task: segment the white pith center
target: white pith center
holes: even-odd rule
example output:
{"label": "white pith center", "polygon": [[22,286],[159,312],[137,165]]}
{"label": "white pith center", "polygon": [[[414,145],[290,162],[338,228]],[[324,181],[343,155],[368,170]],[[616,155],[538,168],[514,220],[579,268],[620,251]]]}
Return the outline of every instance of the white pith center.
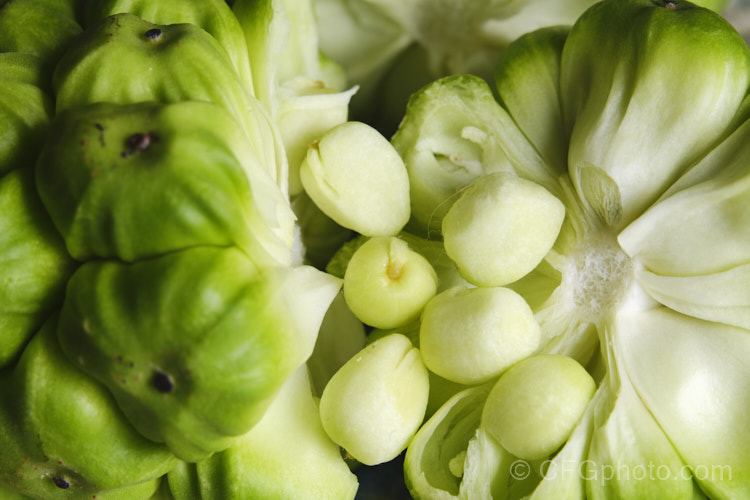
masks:
{"label": "white pith center", "polygon": [[618,306],[626,296],[633,283],[633,262],[620,247],[614,235],[599,235],[584,240],[570,257],[562,277],[562,286],[581,320],[587,322],[598,323]]}

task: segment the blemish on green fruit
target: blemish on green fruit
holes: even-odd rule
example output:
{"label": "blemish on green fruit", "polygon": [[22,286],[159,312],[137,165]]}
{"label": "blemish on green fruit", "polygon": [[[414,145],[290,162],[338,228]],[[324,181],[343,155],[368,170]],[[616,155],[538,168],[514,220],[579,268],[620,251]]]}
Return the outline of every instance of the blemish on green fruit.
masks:
{"label": "blemish on green fruit", "polygon": [[161,29],[155,28],[147,30],[144,34],[145,38],[153,42],[159,41],[161,38],[163,33]]}
{"label": "blemish on green fruit", "polygon": [[164,372],[160,371],[156,371],[153,377],[152,382],[154,386],[158,391],[166,394],[171,393],[174,389],[174,381],[171,376]]}
{"label": "blemish on green fruit", "polygon": [[659,7],[664,8],[666,10],[684,10],[687,8],[691,8],[694,6],[691,4],[687,4],[678,0],[654,0],[653,4]]}
{"label": "blemish on green fruit", "polygon": [[99,131],[99,137],[98,135],[99,142],[102,147],[105,147],[106,145],[104,138],[104,130],[103,126],[99,123],[94,123],[94,127]]}
{"label": "blemish on green fruit", "polygon": [[60,477],[53,477],[53,481],[56,486],[61,489],[67,489],[70,487],[70,483],[65,479]]}
{"label": "blemish on green fruit", "polygon": [[129,136],[126,141],[127,149],[121,153],[122,158],[126,158],[136,153],[144,151],[149,148],[151,144],[158,141],[158,136],[152,132],[147,133],[136,133]]}

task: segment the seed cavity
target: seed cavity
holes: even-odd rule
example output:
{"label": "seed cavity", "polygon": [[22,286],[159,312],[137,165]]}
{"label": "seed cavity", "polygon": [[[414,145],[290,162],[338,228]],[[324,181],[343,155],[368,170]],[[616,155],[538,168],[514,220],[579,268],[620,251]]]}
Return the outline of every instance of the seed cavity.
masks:
{"label": "seed cavity", "polygon": [[171,393],[174,389],[174,382],[170,375],[164,372],[160,371],[155,371],[152,381],[153,385],[158,391],[166,394]]}
{"label": "seed cavity", "polygon": [[146,38],[151,41],[157,41],[161,39],[163,33],[161,29],[156,28],[152,28],[154,29],[150,29],[144,33],[145,38]]}
{"label": "seed cavity", "polygon": [[60,477],[53,477],[53,481],[56,486],[61,489],[67,489],[70,487],[70,483],[65,479]]}

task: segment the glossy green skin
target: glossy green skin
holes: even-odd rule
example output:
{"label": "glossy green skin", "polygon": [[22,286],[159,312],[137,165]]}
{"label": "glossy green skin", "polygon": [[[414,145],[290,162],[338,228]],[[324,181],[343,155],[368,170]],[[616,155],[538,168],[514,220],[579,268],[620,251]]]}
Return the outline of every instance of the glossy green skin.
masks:
{"label": "glossy green skin", "polygon": [[0,53],[0,175],[18,167],[33,165],[39,150],[39,145],[43,140],[53,109],[53,102],[42,89],[45,84],[38,56],[16,52]]}
{"label": "glossy green skin", "polygon": [[57,60],[70,42],[81,33],[82,29],[76,19],[75,0],[7,0],[0,3],[0,52],[19,52],[39,56],[44,72],[50,72]]}
{"label": "glossy green skin", "polygon": [[17,357],[26,342],[38,329],[47,317],[61,304],[66,281],[75,265],[65,251],[62,239],[56,232],[34,189],[33,172],[29,169],[17,169],[0,178],[0,269],[0,367],[9,363]]}
{"label": "glossy green skin", "polygon": [[[56,95],[56,109],[60,111],[74,106],[103,101],[123,104],[142,101],[173,102],[188,100],[201,100],[217,103],[229,110],[246,109],[245,103],[248,97],[225,51],[212,36],[193,24],[155,25],[133,15],[124,13],[108,17],[89,29],[70,46],[57,65],[53,78]],[[160,34],[151,38],[145,34],[150,30],[160,30]]]}
{"label": "glossy green skin", "polygon": [[127,421],[106,389],[79,370],[65,358],[55,337],[56,317],[52,317],[33,338],[15,367],[0,374],[0,448],[4,451],[0,457],[0,484],[32,498],[47,499],[82,499],[95,497],[99,499],[147,499],[159,487],[159,478],[175,465],[176,459],[165,446],[148,440],[137,433]]}
{"label": "glossy green skin", "polygon": [[179,23],[190,23],[203,29],[216,39],[226,51],[243,82],[252,88],[252,80],[248,58],[247,44],[240,24],[225,1],[221,0],[99,0],[87,2],[85,15],[86,27],[95,25],[107,16],[123,13],[133,14],[148,22],[165,25]]}
{"label": "glossy green skin", "polygon": [[[196,461],[231,445],[233,437],[247,432],[260,418],[281,384],[308,355],[289,319],[291,312],[280,306],[276,295],[276,275],[271,272],[260,273],[239,249],[203,246],[185,250],[128,265],[117,261],[92,261],[81,266],[70,280],[59,326],[59,339],[65,353],[85,371],[106,385],[115,396],[122,410],[141,433],[152,440],[164,442],[183,460]],[[167,388],[158,384],[160,376],[163,383],[168,376]]]}
{"label": "glossy green skin", "polygon": [[[273,183],[261,169],[231,116],[217,106],[200,102],[185,102],[169,105],[143,103],[126,106],[99,104],[74,108],[57,116],[37,165],[37,183],[40,195],[71,255],[80,261],[106,256],[131,261],[197,245],[239,246],[258,264],[274,264],[285,261],[283,242],[278,242],[258,213],[251,183],[266,180],[270,185],[265,194],[274,203],[283,205],[283,199],[273,200]],[[148,142],[134,144],[130,138],[135,134],[143,134]]]}
{"label": "glossy green skin", "polygon": [[344,500],[354,498],[357,488],[357,480],[342,457],[338,445],[331,441],[321,425],[317,403],[313,397],[307,373],[303,367],[290,377],[262,420],[249,432],[240,438],[231,448],[194,464],[182,462],[169,472],[167,479],[170,493],[177,500],[187,500],[198,498],[205,500],[257,500],[302,498],[310,500]]}
{"label": "glossy green skin", "polygon": [[[57,112],[84,104],[103,102],[126,104],[147,101],[170,103],[190,100],[211,102],[230,112],[240,124],[267,170],[276,179],[279,147],[265,110],[252,95],[251,90],[241,79],[223,47],[209,33],[192,24],[157,25],[145,21],[135,15],[124,13],[108,17],[89,29],[70,46],[57,66],[53,78]],[[150,38],[145,34],[151,30],[159,30],[162,34]]]}
{"label": "glossy green skin", "polygon": [[74,266],[51,222],[35,190],[33,173],[34,163],[45,134],[52,109],[52,101],[41,88],[44,84],[39,57],[29,54],[10,52],[0,54],[0,215],[0,324],[0,368],[17,357],[27,341],[61,302],[64,285]]}
{"label": "glossy green skin", "polygon": [[[5,159],[0,152],[0,345],[17,364],[0,369],[0,498],[7,490],[20,497],[123,499],[167,498],[161,479],[180,459],[196,461],[229,447],[259,421],[283,383],[309,356],[315,337],[299,325],[321,302],[291,304],[284,284],[291,244],[283,237],[294,216],[275,180],[277,144],[263,108],[254,100],[249,82],[237,74],[240,55],[230,60],[225,45],[195,25],[160,26],[157,41],[143,35],[157,26],[123,13],[104,20],[71,45],[57,67],[53,85],[34,52],[0,58],[0,123],[15,134]],[[26,322],[20,340],[6,341],[5,305]],[[161,13],[174,22],[187,2],[163,3]],[[34,267],[19,265],[18,253],[32,257]],[[316,295],[306,282],[297,287],[310,296]],[[147,9],[154,3],[131,2],[131,7]],[[205,21],[221,32],[221,18]],[[225,3],[214,2],[217,11],[228,12]],[[54,104],[43,89],[54,87]],[[41,321],[54,317],[37,333]],[[340,461],[337,446],[330,455]],[[243,36],[236,43],[246,50]]]}

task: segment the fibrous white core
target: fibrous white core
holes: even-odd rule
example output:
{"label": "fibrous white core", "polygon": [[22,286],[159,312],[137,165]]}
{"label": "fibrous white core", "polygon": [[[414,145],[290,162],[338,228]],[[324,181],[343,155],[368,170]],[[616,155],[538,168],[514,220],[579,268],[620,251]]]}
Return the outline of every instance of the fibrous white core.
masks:
{"label": "fibrous white core", "polygon": [[586,239],[571,256],[563,273],[562,285],[581,319],[587,322],[598,323],[618,306],[625,297],[633,281],[633,263],[620,247],[613,235],[601,235],[596,237]]}

